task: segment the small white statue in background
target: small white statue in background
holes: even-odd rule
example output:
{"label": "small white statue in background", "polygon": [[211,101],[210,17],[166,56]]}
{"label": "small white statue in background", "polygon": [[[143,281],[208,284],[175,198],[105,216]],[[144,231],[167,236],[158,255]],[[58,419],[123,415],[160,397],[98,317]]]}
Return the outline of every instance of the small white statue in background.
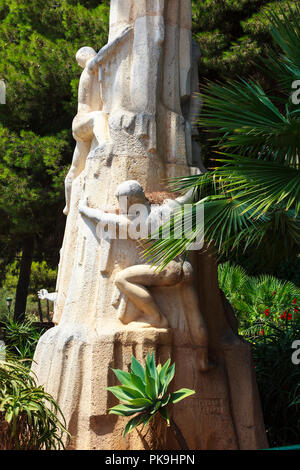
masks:
{"label": "small white statue in background", "polygon": [[50,293],[45,289],[41,289],[37,294],[39,299],[42,300],[48,300],[55,303],[57,298],[57,293]]}

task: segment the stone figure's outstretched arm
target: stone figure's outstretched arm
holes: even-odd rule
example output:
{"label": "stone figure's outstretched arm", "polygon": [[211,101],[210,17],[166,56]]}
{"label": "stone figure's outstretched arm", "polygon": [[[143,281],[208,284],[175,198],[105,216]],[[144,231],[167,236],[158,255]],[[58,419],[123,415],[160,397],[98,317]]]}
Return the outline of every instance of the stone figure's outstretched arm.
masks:
{"label": "stone figure's outstretched arm", "polygon": [[174,200],[168,199],[164,201],[164,205],[162,206],[162,210],[164,210],[165,205],[169,208],[166,210],[170,211],[171,209],[171,213],[175,213],[177,211],[183,206],[186,204],[192,204],[195,200],[195,191],[192,187],[187,193],[182,196],[179,197]]}
{"label": "stone figure's outstretched arm", "polygon": [[79,211],[81,215],[86,217],[92,221],[93,223],[97,224],[103,221],[105,212],[99,209],[95,209],[88,207],[87,202],[87,200],[81,200],[79,204]]}
{"label": "stone figure's outstretched arm", "polygon": [[175,201],[179,203],[181,205],[187,204],[191,204],[194,202],[195,198],[195,192],[194,188],[191,188],[187,193],[182,196],[175,199]]}
{"label": "stone figure's outstretched arm", "polygon": [[128,38],[133,31],[133,27],[131,26],[127,26],[119,36],[109,43],[104,46],[98,53],[96,57],[89,63],[88,68],[91,72],[92,71],[107,59],[107,57],[113,54],[116,49],[122,42]]}
{"label": "stone figure's outstretched arm", "polygon": [[100,209],[96,209],[88,207],[87,202],[88,201],[84,200],[79,203],[79,211],[81,215],[86,217],[92,221],[96,225],[100,223],[103,224],[115,224],[119,227],[124,219],[120,216],[116,214],[111,213],[107,213]]}

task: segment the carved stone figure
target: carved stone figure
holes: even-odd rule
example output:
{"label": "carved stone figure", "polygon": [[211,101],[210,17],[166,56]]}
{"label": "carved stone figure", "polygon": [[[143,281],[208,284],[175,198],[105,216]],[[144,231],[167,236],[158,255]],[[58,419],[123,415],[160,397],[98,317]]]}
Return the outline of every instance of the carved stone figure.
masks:
{"label": "carved stone figure", "polygon": [[66,206],[63,212],[67,215],[69,211],[70,204],[72,183],[77,176],[84,170],[87,157],[91,149],[92,140],[94,136],[101,143],[101,136],[96,132],[104,127],[99,124],[106,116],[99,110],[102,108],[97,72],[98,74],[98,68],[96,63],[92,61],[97,54],[91,47],[83,47],[77,52],[76,57],[78,64],[84,69],[80,79],[78,97],[78,112],[73,122],[73,135],[77,143],[74,153],[72,164],[65,181],[66,201]]}
{"label": "carved stone figure", "polygon": [[69,211],[72,184],[75,178],[84,170],[87,156],[92,149],[92,143],[94,138],[94,147],[103,144],[109,140],[108,125],[108,115],[103,110],[103,95],[101,71],[101,64],[132,32],[132,28],[128,27],[111,43],[106,46],[97,54],[93,48],[89,47],[83,47],[76,53],[76,59],[79,65],[84,69],[80,78],[78,96],[78,112],[73,121],[72,129],[74,138],[77,142],[73,157],[72,164],[65,181],[66,195],[66,206],[64,210],[66,216]]}
{"label": "carved stone figure", "polygon": [[[136,325],[140,327],[146,327],[167,328],[169,324],[152,294],[150,290],[154,286],[167,287],[175,286],[181,283],[184,285],[185,298],[188,306],[185,311],[187,316],[187,322],[193,343],[201,348],[200,368],[203,372],[209,369],[208,352],[208,339],[206,327],[200,311],[196,294],[193,287],[192,274],[192,267],[190,263],[179,260],[171,262],[163,271],[158,271],[157,267],[143,264],[131,266],[119,272],[116,277],[115,282],[120,291],[124,293],[137,307],[145,316],[145,321]],[[129,217],[127,209],[137,203],[145,207],[144,219],[138,221],[151,231],[153,214],[148,201],[142,188],[137,181],[128,181],[121,184],[117,189],[116,195],[118,199],[126,198],[126,209],[120,205],[119,214],[112,213],[108,214],[100,210],[89,208],[84,200],[80,203],[79,210],[81,214],[94,222],[98,226],[115,225],[118,231],[123,227],[130,238],[130,226],[136,222]],[[192,200],[192,190],[187,195],[176,200],[166,200],[161,209],[165,214],[166,218],[185,202]],[[124,312],[119,318],[125,325],[137,320],[136,314]],[[155,211],[155,221],[157,220],[157,211]],[[164,217],[158,217],[161,222]],[[157,222],[155,228],[159,228]]]}

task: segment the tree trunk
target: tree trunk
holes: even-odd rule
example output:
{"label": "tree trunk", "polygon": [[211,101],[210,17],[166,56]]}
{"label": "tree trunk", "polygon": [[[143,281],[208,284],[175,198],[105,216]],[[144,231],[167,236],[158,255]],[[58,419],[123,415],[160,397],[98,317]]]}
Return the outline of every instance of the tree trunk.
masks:
{"label": "tree trunk", "polygon": [[16,296],[14,314],[14,320],[20,322],[24,321],[25,319],[26,306],[28,293],[28,289],[30,280],[31,268],[33,255],[34,245],[34,238],[29,238],[24,240],[21,263],[20,264],[20,269],[18,283],[16,291]]}

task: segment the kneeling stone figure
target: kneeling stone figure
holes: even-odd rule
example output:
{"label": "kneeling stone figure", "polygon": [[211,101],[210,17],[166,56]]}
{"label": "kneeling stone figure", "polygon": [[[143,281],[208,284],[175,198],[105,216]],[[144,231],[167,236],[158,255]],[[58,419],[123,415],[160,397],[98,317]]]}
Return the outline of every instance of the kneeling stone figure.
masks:
{"label": "kneeling stone figure", "polygon": [[[190,263],[182,260],[176,260],[169,263],[165,269],[159,271],[156,266],[141,264],[128,267],[118,273],[115,282],[120,291],[128,297],[131,301],[144,315],[147,319],[147,323],[143,323],[142,327],[168,328],[168,322],[161,310],[150,290],[151,286],[170,287],[183,284],[183,301],[185,305],[186,318],[191,338],[194,344],[200,348],[199,362],[201,371],[206,371],[210,369],[211,365],[208,358],[208,338],[207,329],[199,307],[198,300],[193,283],[193,270]],[[82,216],[86,217],[102,228],[110,224],[114,224],[119,232],[126,232],[129,238],[131,225],[137,226],[128,212],[127,208],[139,203],[145,208],[144,219],[141,223],[147,228],[153,227],[153,218],[162,220],[172,213],[182,205],[191,202],[193,198],[193,192],[189,191],[186,195],[174,200],[165,200],[161,206],[152,209],[141,185],[136,181],[130,180],[118,186],[116,194],[119,204],[119,213],[107,213],[100,209],[89,208],[86,201],[80,201],[79,210]],[[120,319],[125,325],[138,319],[126,313]]]}

